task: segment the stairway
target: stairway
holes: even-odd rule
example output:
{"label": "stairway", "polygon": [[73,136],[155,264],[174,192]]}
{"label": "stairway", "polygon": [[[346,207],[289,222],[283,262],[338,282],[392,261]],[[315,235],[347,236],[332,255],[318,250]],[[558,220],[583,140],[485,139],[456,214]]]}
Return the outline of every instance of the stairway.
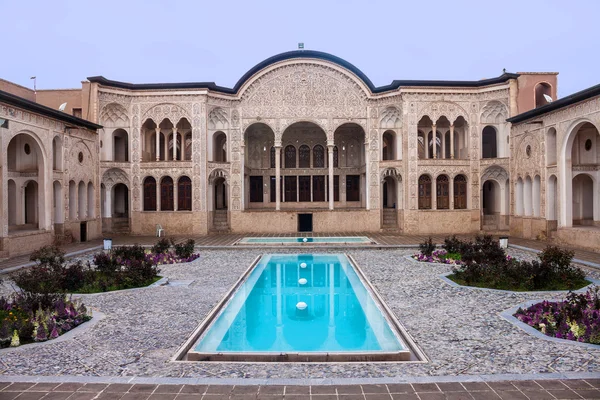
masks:
{"label": "stairway", "polygon": [[392,208],[383,208],[383,215],[382,232],[398,232],[397,213],[396,209]]}
{"label": "stairway", "polygon": [[483,219],[482,230],[485,231],[497,231],[498,229],[498,216],[496,215],[483,215]]}
{"label": "stairway", "polygon": [[213,224],[212,229],[213,231],[222,233],[229,232],[229,227],[227,219],[227,209],[221,209],[219,210],[215,210],[213,214]]}
{"label": "stairway", "polygon": [[111,232],[114,234],[130,234],[129,219],[127,218],[117,218],[113,217],[112,220],[112,227]]}

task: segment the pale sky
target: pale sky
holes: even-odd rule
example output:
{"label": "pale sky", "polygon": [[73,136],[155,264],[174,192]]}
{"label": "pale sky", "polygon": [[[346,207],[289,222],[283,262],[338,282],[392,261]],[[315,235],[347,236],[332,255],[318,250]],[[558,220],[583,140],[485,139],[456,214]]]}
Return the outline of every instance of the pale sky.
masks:
{"label": "pale sky", "polygon": [[231,88],[243,74],[256,64],[275,54],[296,49],[298,42],[305,42],[305,49],[324,51],[345,59],[363,71],[376,86],[386,85],[395,79],[475,80],[500,76],[504,67],[510,72],[533,71],[559,71],[559,98],[600,83],[599,63],[600,51],[600,0],[565,0],[381,1],[280,0],[276,1],[210,1],[104,0],[92,2],[83,0],[54,1],[0,0],[2,43],[1,47],[0,78],[33,88],[30,77],[36,75],[39,89],[81,87],[80,82],[90,76],[102,75],[109,79],[135,83],[212,81]]}

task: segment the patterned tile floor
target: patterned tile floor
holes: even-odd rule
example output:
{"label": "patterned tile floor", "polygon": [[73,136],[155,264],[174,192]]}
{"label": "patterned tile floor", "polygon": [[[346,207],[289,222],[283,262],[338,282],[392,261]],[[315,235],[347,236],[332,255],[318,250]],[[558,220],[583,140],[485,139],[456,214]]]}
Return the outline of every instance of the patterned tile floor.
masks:
{"label": "patterned tile floor", "polygon": [[269,385],[265,386],[253,385],[236,386],[230,385],[173,385],[106,383],[49,383],[5,382],[0,384],[0,400],[16,399],[21,400],[90,400],[95,399],[150,400],[205,400],[230,399],[299,400],[303,399],[320,400],[397,400],[539,400],[562,399],[600,399],[600,379],[587,379],[585,380],[536,380],[485,382],[458,382],[350,385],[282,386]]}
{"label": "patterned tile floor", "polygon": [[[232,246],[240,239],[247,236],[260,237],[285,237],[308,236],[320,237],[327,236],[366,236],[372,239],[378,244],[385,247],[408,246],[416,246],[427,239],[427,235],[405,235],[390,233],[339,232],[337,233],[291,234],[218,234],[203,236],[192,236],[198,247],[227,247]],[[158,238],[151,236],[114,236],[112,245],[130,245],[134,244],[151,245],[155,243]],[[536,250],[541,250],[551,242],[510,237],[508,243]],[[103,240],[94,240],[86,243],[75,243],[63,246],[66,253],[78,252],[100,248]],[[0,261],[0,271],[17,267],[30,263],[28,254]],[[575,258],[584,261],[600,265],[600,252],[595,252],[578,249],[573,249],[575,253]],[[445,235],[435,235],[431,237],[435,243],[443,243]],[[178,243],[187,240],[189,236],[173,236]],[[349,245],[348,247],[364,246],[366,245]],[[458,236],[464,239],[473,236]],[[367,245],[369,247],[379,247],[376,245]],[[239,246],[245,248],[251,246]]]}

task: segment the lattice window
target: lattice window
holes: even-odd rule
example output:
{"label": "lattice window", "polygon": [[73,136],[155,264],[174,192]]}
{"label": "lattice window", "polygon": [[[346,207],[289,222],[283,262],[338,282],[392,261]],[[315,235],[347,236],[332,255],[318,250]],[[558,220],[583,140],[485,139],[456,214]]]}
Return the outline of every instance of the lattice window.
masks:
{"label": "lattice window", "polygon": [[270,152],[270,168],[276,168],[276,153],[275,155],[276,150],[275,147],[271,147]]}
{"label": "lattice window", "polygon": [[178,181],[178,211],[192,211],[192,183],[190,178],[186,176],[182,176]]}
{"label": "lattice window", "polygon": [[449,178],[445,175],[439,175],[436,180],[436,193],[437,209],[449,209]]}
{"label": "lattice window", "polygon": [[157,209],[156,183],[156,180],[152,177],[148,177],[144,179],[143,189],[144,199],[144,203],[143,207],[144,211],[156,211]]}
{"label": "lattice window", "polygon": [[173,179],[170,177],[164,177],[161,181],[160,185],[161,189],[161,211],[174,211],[174,188]]}
{"label": "lattice window", "polygon": [[306,145],[302,145],[299,149],[299,167],[302,168],[310,168],[310,148]]}
{"label": "lattice window", "polygon": [[291,145],[287,145],[285,149],[285,168],[296,168],[296,148]]}
{"label": "lattice window", "polygon": [[431,178],[426,175],[422,175],[419,179],[419,196],[418,200],[419,204],[419,209],[431,209]]}
{"label": "lattice window", "polygon": [[336,146],[334,146],[333,155],[333,163],[334,168],[338,168],[339,167],[338,158],[339,160],[338,147]]}
{"label": "lattice window", "polygon": [[454,209],[467,209],[467,184],[465,176],[459,175],[454,178]]}
{"label": "lattice window", "polygon": [[316,145],[313,149],[313,167],[316,168],[324,168],[325,166],[324,148],[320,145]]}

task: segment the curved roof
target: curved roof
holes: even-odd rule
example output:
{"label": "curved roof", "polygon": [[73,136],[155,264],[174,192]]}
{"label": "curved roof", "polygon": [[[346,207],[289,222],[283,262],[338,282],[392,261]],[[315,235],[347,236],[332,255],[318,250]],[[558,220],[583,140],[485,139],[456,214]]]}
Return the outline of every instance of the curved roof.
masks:
{"label": "curved roof", "polygon": [[432,86],[437,87],[479,87],[506,82],[510,79],[515,79],[520,75],[512,73],[503,73],[500,77],[475,81],[416,80],[395,80],[389,85],[375,87],[369,78],[357,67],[345,60],[328,53],[311,50],[295,50],[275,55],[257,64],[245,73],[237,82],[233,88],[220,86],[213,82],[156,83],[144,84],[135,84],[109,80],[101,76],[88,77],[88,81],[103,85],[132,90],[173,89],[208,89],[218,92],[230,94],[236,94],[245,82],[259,71],[279,62],[294,59],[316,59],[328,61],[337,64],[357,76],[369,88],[372,93],[380,93],[404,87]]}

